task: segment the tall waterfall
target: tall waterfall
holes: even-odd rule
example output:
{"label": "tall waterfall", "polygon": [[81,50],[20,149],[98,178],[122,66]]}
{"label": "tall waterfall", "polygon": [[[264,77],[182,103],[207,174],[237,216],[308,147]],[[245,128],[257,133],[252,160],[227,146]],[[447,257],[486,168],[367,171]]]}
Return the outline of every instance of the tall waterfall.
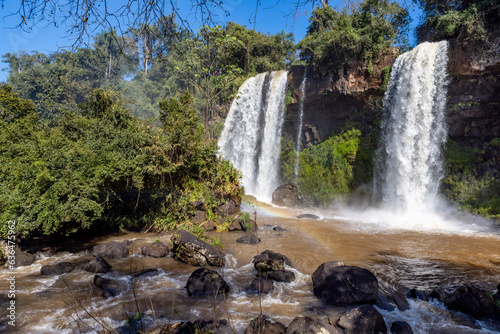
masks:
{"label": "tall waterfall", "polygon": [[422,43],[412,50],[398,57],[393,67],[384,100],[384,114],[382,122],[381,146],[377,153],[378,160],[375,176],[375,193],[381,197],[384,205],[402,213],[408,214],[432,211],[437,199],[438,189],[443,177],[442,149],[447,137],[447,131],[444,116],[448,81],[447,77],[448,45],[446,41],[437,43]]}
{"label": "tall waterfall", "polygon": [[243,175],[243,183],[246,193],[255,196],[259,201],[270,202],[272,197],[272,193],[280,184],[280,161],[282,128],[284,116],[284,99],[286,94],[287,76],[287,71],[277,71],[268,73],[262,73],[245,81],[238,91],[238,96],[233,102],[228,115],[218,144],[223,157],[229,160]]}
{"label": "tall waterfall", "polygon": [[301,94],[299,106],[299,119],[297,131],[296,144],[296,158],[294,170],[294,184],[298,186],[298,177],[299,167],[300,149],[301,137],[303,125],[304,102],[305,98],[305,88],[307,77],[307,66],[304,70],[304,75],[301,83],[300,90]]}

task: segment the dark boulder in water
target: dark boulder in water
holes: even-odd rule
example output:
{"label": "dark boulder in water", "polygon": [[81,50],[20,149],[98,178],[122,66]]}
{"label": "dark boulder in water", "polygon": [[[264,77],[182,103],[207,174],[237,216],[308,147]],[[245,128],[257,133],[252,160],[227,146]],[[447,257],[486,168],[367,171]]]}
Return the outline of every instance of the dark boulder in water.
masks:
{"label": "dark boulder in water", "polygon": [[23,252],[16,252],[15,255],[15,262],[14,267],[18,267],[31,265],[35,260],[35,256],[31,254]]}
{"label": "dark boulder in water", "polygon": [[372,304],[377,301],[378,287],[378,280],[371,272],[366,269],[354,266],[346,266],[340,262],[332,261],[324,263],[318,267],[312,276],[314,294],[319,298],[323,299],[329,304],[336,306],[342,306],[366,304]]}
{"label": "dark boulder in water", "polygon": [[61,262],[51,265],[46,265],[42,266],[41,271],[41,275],[61,275],[67,273],[68,273],[74,270],[76,266],[74,264],[67,262]]}
{"label": "dark boulder in water", "polygon": [[390,328],[392,334],[414,334],[414,333],[411,327],[408,323],[401,321],[396,321],[394,322],[393,322]]}
{"label": "dark boulder in water", "polygon": [[245,334],[284,334],[286,331],[286,326],[279,322],[275,322],[265,316],[260,316],[250,321],[250,322],[244,333]]}
{"label": "dark boulder in water", "polygon": [[163,243],[159,241],[156,241],[149,245],[143,246],[141,248],[141,254],[145,256],[150,257],[159,258],[164,257],[168,254],[169,250],[167,246]]}
{"label": "dark boulder in water", "polygon": [[272,197],[272,202],[274,205],[291,207],[298,206],[300,203],[298,194],[298,190],[296,186],[292,184],[287,184],[279,187],[273,192]]}
{"label": "dark boulder in water", "polygon": [[206,295],[219,296],[223,296],[229,294],[230,288],[226,281],[215,271],[210,270],[206,268],[201,268],[194,271],[189,278],[186,285],[186,288],[189,296],[199,296]]}
{"label": "dark boulder in water", "polygon": [[251,284],[247,289],[247,293],[256,293],[267,294],[271,293],[274,289],[274,284],[273,280],[264,278],[265,277],[258,277],[253,280]]}
{"label": "dark boulder in water", "polygon": [[256,236],[255,234],[250,234],[252,235],[246,235],[241,237],[236,240],[237,243],[256,244],[262,241],[261,240],[261,239]]}
{"label": "dark boulder in water", "polygon": [[77,267],[78,266],[84,270],[94,273],[106,273],[112,271],[112,267],[103,257],[99,256],[97,256],[97,257],[91,260],[84,260],[77,263]]}
{"label": "dark boulder in water", "polygon": [[171,238],[173,244],[172,251],[172,255],[174,259],[195,266],[203,266],[207,265],[218,266],[220,267],[225,265],[225,257],[217,248],[204,242],[192,234],[184,230],[177,230]]}
{"label": "dark boulder in water", "polygon": [[492,297],[491,297],[483,290],[470,283],[467,283],[457,287],[436,288],[431,294],[431,297],[442,301],[448,309],[458,311],[469,315],[476,319],[489,319],[497,321],[500,321],[500,306],[496,304]]}
{"label": "dark boulder in water", "polygon": [[112,241],[112,242],[101,244],[94,246],[93,251],[93,256],[100,256],[106,258],[116,259],[120,259],[125,258],[128,254],[128,242],[122,242]]}
{"label": "dark boulder in water", "polygon": [[257,276],[262,277],[273,280],[273,281],[289,283],[295,280],[295,276],[294,272],[287,270],[276,270],[278,271],[273,271],[259,272]]}
{"label": "dark boulder in water", "polygon": [[292,265],[291,261],[284,255],[269,250],[265,250],[260,254],[254,257],[253,261],[255,269],[260,272],[265,271],[271,271],[284,270],[284,265],[286,264],[290,266]]}
{"label": "dark boulder in water", "polygon": [[114,297],[116,296],[126,289],[126,287],[118,281],[113,279],[106,278],[99,275],[95,275],[94,278],[94,284],[103,290],[103,296],[106,298]]}
{"label": "dark boulder in water", "polygon": [[194,322],[189,321],[177,323],[173,325],[167,324],[160,330],[159,334],[183,334],[206,333],[231,334],[233,334],[233,332],[228,324],[227,320],[223,319],[224,320],[211,320],[207,321],[203,320],[197,320]]}
{"label": "dark boulder in water", "polygon": [[345,334],[378,333],[387,333],[387,328],[382,315],[371,305],[362,305],[347,312],[339,318],[338,326],[339,326],[345,329]]}
{"label": "dark boulder in water", "polygon": [[296,317],[290,324],[286,330],[286,334],[312,333],[333,334],[341,334],[327,319],[320,319],[308,317]]}

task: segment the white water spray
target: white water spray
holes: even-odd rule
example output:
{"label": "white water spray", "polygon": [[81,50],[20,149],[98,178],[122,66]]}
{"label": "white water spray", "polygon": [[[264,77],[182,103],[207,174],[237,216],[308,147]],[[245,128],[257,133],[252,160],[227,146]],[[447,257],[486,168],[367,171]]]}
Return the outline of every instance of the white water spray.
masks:
{"label": "white water spray", "polygon": [[403,214],[419,214],[433,210],[438,199],[438,189],[443,177],[443,164],[441,151],[447,137],[445,117],[445,109],[447,89],[447,53],[448,45],[446,41],[437,43],[422,43],[412,50],[398,57],[393,67],[384,102],[385,113],[382,125],[382,146],[378,151],[379,160],[377,165],[375,191],[381,198],[386,207]]}
{"label": "white water spray", "polygon": [[296,158],[294,172],[294,184],[298,186],[299,161],[300,153],[300,147],[303,124],[304,103],[305,97],[305,88],[307,77],[307,66],[304,70],[304,75],[301,83],[300,90],[301,94],[299,106],[299,121],[297,130],[296,145]]}
{"label": "white water spray", "polygon": [[262,73],[245,81],[238,91],[238,96],[233,102],[228,115],[218,144],[223,157],[229,160],[243,175],[243,183],[246,193],[255,196],[259,201],[271,202],[272,193],[280,184],[280,177],[279,173],[280,161],[282,128],[284,116],[284,100],[286,93],[287,71],[276,71],[268,73]]}

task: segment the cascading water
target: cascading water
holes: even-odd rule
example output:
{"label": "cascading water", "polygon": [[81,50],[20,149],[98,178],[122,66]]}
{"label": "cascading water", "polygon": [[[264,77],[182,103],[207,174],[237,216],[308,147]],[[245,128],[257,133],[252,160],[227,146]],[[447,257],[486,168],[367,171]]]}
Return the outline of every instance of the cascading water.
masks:
{"label": "cascading water", "polygon": [[223,157],[229,160],[243,175],[243,183],[246,193],[255,196],[259,201],[271,202],[272,192],[279,186],[280,174],[279,176],[282,128],[284,116],[284,100],[286,93],[287,71],[276,71],[268,73],[262,73],[245,81],[238,91],[238,96],[233,102],[226,120],[219,142],[220,151]]}
{"label": "cascading water", "polygon": [[384,100],[384,118],[382,122],[381,146],[376,154],[378,158],[375,179],[375,194],[380,196],[384,205],[400,213],[413,214],[433,210],[438,198],[438,189],[443,177],[443,164],[441,151],[447,137],[447,132],[444,112],[447,92],[447,55],[448,45],[446,41],[436,43],[422,43],[409,52],[398,57],[393,67]]}
{"label": "cascading water", "polygon": [[297,130],[296,145],[296,158],[294,172],[294,185],[298,185],[299,160],[300,154],[300,148],[301,138],[303,123],[304,103],[305,97],[305,88],[307,77],[307,66],[304,71],[304,75],[301,84],[300,88],[301,96],[299,106],[299,121]]}

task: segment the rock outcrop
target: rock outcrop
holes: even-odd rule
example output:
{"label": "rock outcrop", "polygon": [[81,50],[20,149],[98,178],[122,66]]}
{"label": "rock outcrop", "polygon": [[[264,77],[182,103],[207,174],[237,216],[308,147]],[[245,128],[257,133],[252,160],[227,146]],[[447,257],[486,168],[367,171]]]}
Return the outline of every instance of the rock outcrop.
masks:
{"label": "rock outcrop", "polygon": [[183,262],[196,266],[203,266],[207,265],[218,266],[220,267],[225,265],[225,257],[217,248],[204,242],[192,234],[184,230],[177,230],[171,238],[173,246],[172,247],[172,255],[174,259]]}
{"label": "rock outcrop", "polygon": [[329,304],[336,306],[342,306],[368,304],[376,303],[378,291],[378,280],[371,272],[366,269],[354,266],[346,266],[339,262],[332,261],[321,264],[312,275],[313,287],[314,294],[319,298],[323,299]]}

